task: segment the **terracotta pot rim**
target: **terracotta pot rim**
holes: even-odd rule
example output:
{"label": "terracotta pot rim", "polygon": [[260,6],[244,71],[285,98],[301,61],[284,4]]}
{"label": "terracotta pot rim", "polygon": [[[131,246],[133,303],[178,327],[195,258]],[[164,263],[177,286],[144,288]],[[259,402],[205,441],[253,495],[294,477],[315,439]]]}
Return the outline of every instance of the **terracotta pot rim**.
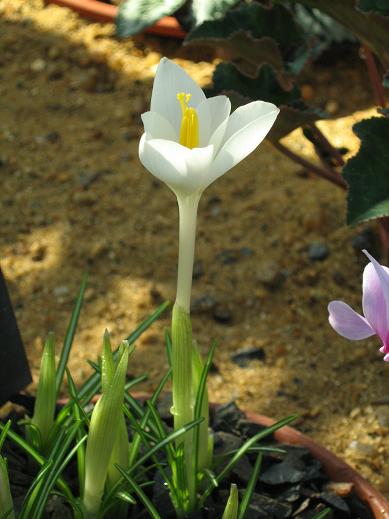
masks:
{"label": "terracotta pot rim", "polygon": [[[335,482],[348,482],[353,483],[355,492],[361,500],[368,504],[373,514],[375,519],[389,519],[389,503],[383,495],[376,489],[362,476],[354,469],[344,461],[308,436],[289,426],[285,426],[274,433],[276,440],[283,443],[296,444],[306,447],[314,457],[321,461],[327,475]],[[261,425],[269,426],[274,424],[275,420],[263,415],[248,411],[244,411],[248,420]]]}
{"label": "terracotta pot rim", "polygon": [[[101,23],[114,23],[118,12],[117,6],[111,5],[98,0],[44,0],[46,5],[49,4],[54,4],[59,6],[66,7],[76,12],[83,17]],[[174,17],[165,16],[154,25],[146,29],[144,32],[161,36],[183,39],[185,38],[186,34]]]}

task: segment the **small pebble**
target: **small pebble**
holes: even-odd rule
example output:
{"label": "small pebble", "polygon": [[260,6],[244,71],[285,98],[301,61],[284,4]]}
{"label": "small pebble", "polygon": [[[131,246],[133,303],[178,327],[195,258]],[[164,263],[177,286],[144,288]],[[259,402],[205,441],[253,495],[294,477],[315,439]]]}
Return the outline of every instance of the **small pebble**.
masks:
{"label": "small pebble", "polygon": [[217,323],[224,324],[231,324],[233,320],[233,316],[231,311],[227,308],[226,307],[221,305],[217,305],[214,309],[212,314],[213,318]]}
{"label": "small pebble", "polygon": [[249,366],[250,362],[254,360],[265,361],[266,357],[266,354],[263,348],[257,347],[249,348],[242,349],[235,353],[231,356],[231,360],[240,367],[244,368]]}
{"label": "small pebble", "polygon": [[257,266],[256,279],[269,289],[275,289],[280,288],[283,284],[285,280],[285,274],[281,270],[278,264],[274,262],[266,262]]}
{"label": "small pebble", "polygon": [[208,294],[203,295],[203,296],[193,299],[191,306],[192,312],[197,313],[206,313],[210,312],[214,309],[217,304],[217,302],[214,297]]}
{"label": "small pebble", "polygon": [[37,262],[41,261],[45,258],[46,252],[46,247],[38,242],[33,242],[30,248],[31,257],[33,261]]}
{"label": "small pebble", "polygon": [[326,244],[317,242],[314,242],[309,245],[308,254],[310,260],[313,261],[322,261],[328,257],[330,253],[328,246]]}
{"label": "small pebble", "polygon": [[222,251],[217,255],[217,259],[222,262],[222,263],[227,265],[236,263],[239,258],[239,252],[231,249],[226,249]]}
{"label": "small pebble", "polygon": [[66,286],[56,286],[53,291],[53,295],[58,298],[63,297],[69,294],[69,288]]}
{"label": "small pebble", "polygon": [[30,64],[30,70],[34,72],[42,72],[46,67],[46,63],[43,59],[39,58],[35,60]]}

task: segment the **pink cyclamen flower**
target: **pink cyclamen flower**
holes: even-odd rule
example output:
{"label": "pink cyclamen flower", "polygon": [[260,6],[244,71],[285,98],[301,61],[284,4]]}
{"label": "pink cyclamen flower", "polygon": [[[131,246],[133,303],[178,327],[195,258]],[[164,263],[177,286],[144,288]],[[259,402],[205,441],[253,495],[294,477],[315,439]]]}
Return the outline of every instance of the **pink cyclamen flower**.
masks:
{"label": "pink cyclamen flower", "polygon": [[342,336],[351,340],[361,340],[376,334],[382,340],[382,346],[380,350],[384,355],[384,361],[389,362],[389,268],[383,266],[379,263],[364,249],[364,254],[370,259],[370,263],[365,267],[363,275],[363,299],[362,297],[363,316],[354,311],[351,307],[342,301],[333,301],[328,304],[329,317],[329,321],[334,330]]}

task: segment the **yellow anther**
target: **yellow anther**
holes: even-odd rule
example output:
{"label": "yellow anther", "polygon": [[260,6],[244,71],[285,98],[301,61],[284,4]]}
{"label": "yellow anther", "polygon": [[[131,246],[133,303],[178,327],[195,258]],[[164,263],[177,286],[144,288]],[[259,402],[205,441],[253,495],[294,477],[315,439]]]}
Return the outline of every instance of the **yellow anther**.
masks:
{"label": "yellow anther", "polygon": [[182,117],[180,131],[180,144],[187,147],[191,149],[198,147],[199,143],[199,128],[197,112],[194,108],[188,106],[189,101],[191,97],[191,94],[187,94],[182,92],[183,93],[177,93],[177,99],[181,105],[182,113]]}

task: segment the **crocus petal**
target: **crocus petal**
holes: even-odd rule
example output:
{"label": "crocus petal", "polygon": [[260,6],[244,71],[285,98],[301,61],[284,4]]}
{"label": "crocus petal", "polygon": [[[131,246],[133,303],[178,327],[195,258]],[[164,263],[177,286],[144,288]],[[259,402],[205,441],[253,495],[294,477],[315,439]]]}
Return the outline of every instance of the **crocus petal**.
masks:
{"label": "crocus petal", "polygon": [[178,136],[175,130],[168,120],[156,112],[149,111],[141,115],[142,120],[144,127],[145,132],[149,134],[154,139],[162,139],[171,140],[177,142],[178,140]]}
{"label": "crocus petal", "polygon": [[353,340],[362,340],[375,334],[375,332],[369,324],[366,319],[353,310],[349,305],[341,301],[333,301],[328,304],[329,318],[329,322],[336,332],[348,339]]}
{"label": "crocus petal", "polygon": [[181,92],[192,94],[188,106],[196,107],[205,99],[205,95],[202,90],[182,68],[173,62],[166,58],[162,58],[158,66],[154,81],[151,102],[151,111],[158,113],[170,122],[178,134],[181,125],[182,111],[176,95]]}
{"label": "crocus petal", "polygon": [[176,193],[187,195],[197,191],[202,191],[205,177],[209,170],[213,155],[213,147],[189,149],[175,142],[161,139],[153,139],[147,138],[147,134],[143,134],[140,142],[139,151],[139,156],[142,163],[153,175],[164,182]]}
{"label": "crocus petal", "polygon": [[209,178],[209,184],[225,173],[252,152],[263,140],[273,124],[280,110],[274,104],[259,101],[255,101],[246,105],[239,107],[229,118],[223,144],[215,159]]}
{"label": "crocus petal", "polygon": [[[230,100],[225,96],[215,96],[204,100],[197,108],[197,112],[199,120],[199,127],[200,131],[199,134],[200,140],[199,147],[209,145],[211,137],[221,124],[227,120],[230,114],[231,108]],[[222,139],[224,136],[224,131],[221,137]],[[218,146],[221,145],[219,141]]]}
{"label": "crocus petal", "polygon": [[385,355],[383,359],[385,362],[389,362],[389,353]]}
{"label": "crocus petal", "polygon": [[367,266],[364,273],[363,296],[364,314],[374,328],[381,339],[385,348],[385,352],[389,354],[389,269],[381,265],[365,250],[363,250],[364,254],[368,257],[375,272],[376,276],[372,274],[371,267]]}

